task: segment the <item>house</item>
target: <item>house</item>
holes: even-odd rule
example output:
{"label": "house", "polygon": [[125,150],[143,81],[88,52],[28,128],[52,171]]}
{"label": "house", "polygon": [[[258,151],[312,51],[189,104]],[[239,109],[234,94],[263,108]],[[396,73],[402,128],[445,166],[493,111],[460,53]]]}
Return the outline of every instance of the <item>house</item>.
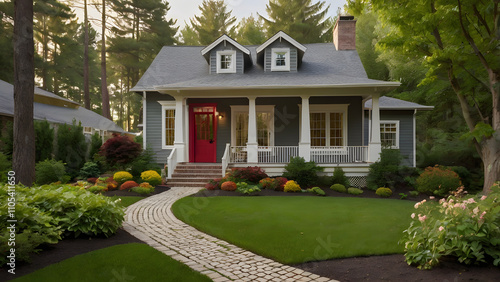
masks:
{"label": "house", "polygon": [[[334,29],[334,43],[302,44],[281,31],[259,46],[243,46],[225,34],[208,46],[164,46],[132,91],[142,95],[143,103],[144,144],[151,147],[156,154],[156,161],[161,164],[168,163],[170,178],[177,163],[222,163],[222,174],[227,167],[260,166],[270,175],[280,175],[291,156],[300,156],[324,166],[327,173],[331,173],[335,167],[340,166],[352,180],[361,181],[368,171],[369,164],[378,160],[382,148],[380,98],[384,94],[398,87],[401,83],[375,80],[368,78],[355,48],[355,19],[349,16],[341,16]],[[415,112],[409,110],[410,120]],[[401,139],[399,143],[408,141],[399,135]],[[401,128],[407,123],[399,122]]]}
{"label": "house", "polygon": [[[45,120],[55,126],[59,124],[72,124],[74,119],[77,123],[81,122],[85,134],[88,135],[98,132],[104,140],[109,137],[114,133],[126,133],[123,129],[110,120],[94,112],[81,107],[80,104],[64,98],[50,92],[35,87],[34,92],[34,119],[42,121]],[[0,121],[4,130],[6,123],[13,120],[14,110],[14,90],[13,85],[1,80],[0,81]]]}

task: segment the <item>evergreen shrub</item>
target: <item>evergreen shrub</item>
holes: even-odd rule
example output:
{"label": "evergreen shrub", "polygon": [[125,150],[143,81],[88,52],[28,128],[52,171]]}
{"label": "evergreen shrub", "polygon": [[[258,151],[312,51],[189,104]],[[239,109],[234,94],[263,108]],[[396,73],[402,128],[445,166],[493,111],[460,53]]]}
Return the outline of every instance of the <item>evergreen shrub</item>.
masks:
{"label": "evergreen shrub", "polygon": [[323,171],[324,168],[317,166],[315,162],[311,161],[307,162],[301,157],[292,157],[289,162],[285,167],[285,172],[283,175],[284,178],[295,180],[301,187],[305,187],[309,186],[316,185],[318,180],[318,176],[317,173]]}
{"label": "evergreen shrub", "polygon": [[39,185],[54,183],[59,181],[65,183],[69,181],[70,177],[66,175],[66,171],[64,163],[61,161],[51,160],[46,160],[39,162],[35,165],[35,182]]}

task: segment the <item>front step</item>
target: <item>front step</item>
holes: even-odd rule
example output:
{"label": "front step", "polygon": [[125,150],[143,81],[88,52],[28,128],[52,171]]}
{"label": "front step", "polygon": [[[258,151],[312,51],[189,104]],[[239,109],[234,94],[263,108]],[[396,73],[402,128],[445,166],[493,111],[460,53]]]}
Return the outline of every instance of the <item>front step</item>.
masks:
{"label": "front step", "polygon": [[174,187],[204,187],[209,180],[217,178],[221,178],[222,170],[222,165],[212,164],[185,163],[180,163],[182,164],[178,164],[172,175],[172,179],[167,180],[167,185]]}

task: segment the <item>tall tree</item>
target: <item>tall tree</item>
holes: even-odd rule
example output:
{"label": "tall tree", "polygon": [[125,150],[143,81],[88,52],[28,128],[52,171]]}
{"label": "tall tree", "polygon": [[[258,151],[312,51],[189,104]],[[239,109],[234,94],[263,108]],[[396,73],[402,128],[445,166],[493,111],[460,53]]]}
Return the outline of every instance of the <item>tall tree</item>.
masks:
{"label": "tall tree", "polygon": [[483,189],[486,193],[494,182],[500,180],[500,62],[500,28],[499,24],[500,12],[500,0],[488,1],[460,0],[448,1],[440,0],[400,1],[390,0],[386,1],[378,0],[365,1],[357,0],[355,5],[370,4],[378,12],[380,20],[395,27],[379,44],[385,48],[397,50],[402,53],[420,57],[428,69],[427,76],[423,83],[433,83],[445,79],[456,95],[472,141],[483,162],[484,170],[484,184]]}
{"label": "tall tree", "polygon": [[102,0],[102,19],[101,23],[102,27],[101,51],[101,87],[102,109],[102,115],[108,119],[112,120],[110,113],[109,96],[107,81],[106,62],[106,1]]}
{"label": "tall tree", "polygon": [[231,15],[232,11],[228,9],[223,0],[204,0],[199,7],[201,14],[200,16],[194,16],[194,18],[190,19],[191,27],[186,28],[192,28],[196,32],[198,39],[198,44],[207,45],[211,43],[223,34],[227,34],[230,36],[234,36],[236,27],[232,25],[237,21],[235,17]]}
{"label": "tall tree", "polygon": [[13,169],[16,174],[16,181],[28,186],[32,185],[35,179],[35,135],[33,117],[34,87],[34,50],[33,27],[33,0],[15,0],[14,3],[14,101],[14,139],[13,162]]}
{"label": "tall tree", "polygon": [[235,38],[240,44],[247,45],[259,45],[265,42],[266,36],[264,32],[263,23],[261,19],[255,19],[252,15],[247,18],[243,18],[238,25],[238,30]]}
{"label": "tall tree", "polygon": [[13,23],[14,7],[12,2],[0,2],[0,65],[2,66],[0,69],[0,79],[8,82],[12,83],[14,78],[13,67]]}
{"label": "tall tree", "polygon": [[267,37],[271,37],[279,31],[282,30],[301,43],[313,43],[324,42],[331,37],[330,33],[332,27],[331,22],[326,17],[328,11],[330,6],[325,7],[325,1],[320,1],[312,5],[311,0],[270,0],[266,7],[266,11],[268,15],[269,19],[259,14],[260,18],[264,21],[264,26],[266,29]]}
{"label": "tall tree", "polygon": [[89,83],[89,29],[87,0],[84,0],[84,46],[83,69],[83,78],[84,98],[84,102],[86,110],[91,108],[90,102]]}

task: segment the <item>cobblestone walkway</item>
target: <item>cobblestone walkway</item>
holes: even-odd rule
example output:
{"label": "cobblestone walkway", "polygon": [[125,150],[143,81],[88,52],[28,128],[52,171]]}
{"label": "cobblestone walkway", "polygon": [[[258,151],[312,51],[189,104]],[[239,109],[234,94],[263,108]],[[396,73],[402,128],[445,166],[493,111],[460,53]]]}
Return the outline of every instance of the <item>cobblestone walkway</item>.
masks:
{"label": "cobblestone walkway", "polygon": [[170,210],[171,206],[176,200],[197,192],[200,188],[175,187],[168,191],[142,200],[128,207],[124,224],[124,229],[134,236],[167,255],[187,265],[193,269],[206,275],[216,282],[226,281],[335,281],[292,267],[274,261],[255,254],[201,232],[177,219]]}

